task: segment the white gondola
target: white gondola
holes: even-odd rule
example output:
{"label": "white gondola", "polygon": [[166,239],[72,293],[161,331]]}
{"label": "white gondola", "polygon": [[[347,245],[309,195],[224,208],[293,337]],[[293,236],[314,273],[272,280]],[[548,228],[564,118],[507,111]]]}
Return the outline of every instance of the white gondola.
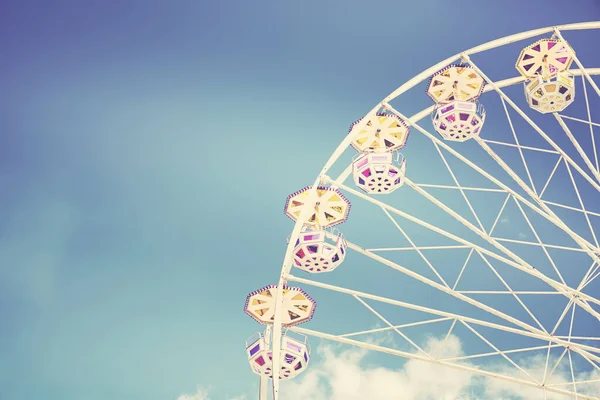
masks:
{"label": "white gondola", "polygon": [[524,84],[526,100],[531,108],[543,114],[563,111],[567,107],[575,100],[575,86],[574,79],[568,72],[562,72],[545,81],[541,76]]}
{"label": "white gondola", "polygon": [[334,234],[335,238],[333,239],[328,238],[326,230],[313,230],[305,228],[297,240],[294,248],[293,259],[295,267],[310,273],[319,273],[332,271],[342,263],[345,257],[346,251],[346,243],[343,237],[340,233]]}
{"label": "white gondola", "polygon": [[[398,153],[383,152],[373,152],[362,154],[353,161],[353,176],[355,184],[364,191],[370,194],[375,194],[390,193],[404,184],[406,169],[406,159]],[[394,157],[401,159],[398,163],[394,163]]]}
{"label": "white gondola", "polygon": [[[306,369],[310,359],[310,346],[307,337],[299,334],[295,334],[298,338],[290,336],[288,332],[284,332],[282,339],[282,343],[280,355],[280,366],[279,379],[290,379],[300,374]],[[249,363],[252,371],[256,374],[270,378],[273,378],[273,364],[271,347],[268,343],[265,334],[257,332],[246,341],[246,350]]]}
{"label": "white gondola", "polygon": [[445,140],[463,142],[479,135],[484,124],[486,115],[485,110],[482,104],[471,101],[454,101],[447,103],[438,105],[435,109],[432,115],[432,120],[434,128]]}

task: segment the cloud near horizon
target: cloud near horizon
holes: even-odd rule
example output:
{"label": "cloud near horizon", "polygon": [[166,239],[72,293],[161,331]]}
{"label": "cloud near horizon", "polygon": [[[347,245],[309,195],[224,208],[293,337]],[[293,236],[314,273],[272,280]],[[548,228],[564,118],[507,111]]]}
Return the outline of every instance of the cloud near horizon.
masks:
{"label": "cloud near horizon", "polygon": [[[537,388],[525,386],[498,379],[487,378],[464,371],[411,359],[407,360],[401,368],[394,369],[376,366],[368,360],[368,356],[374,354],[365,349],[349,346],[343,346],[328,343],[319,345],[318,350],[321,355],[321,360],[312,363],[306,371],[296,379],[281,382],[281,399],[292,400],[477,400],[568,400],[569,396],[553,393],[544,393]],[[456,335],[450,335],[446,341],[433,337],[428,340],[424,348],[433,358],[451,358],[465,355],[461,341]],[[519,365],[533,377],[539,380],[544,375],[546,357],[539,354],[519,360]],[[546,383],[572,389],[568,359],[566,355]],[[584,391],[578,387],[579,393],[600,397],[600,370],[577,373],[578,380],[598,380],[599,382],[587,385]],[[487,370],[519,379],[528,380],[527,375],[509,364],[495,361],[488,364]],[[183,394],[176,400],[214,400],[209,391],[199,387],[196,394]],[[558,359],[552,356],[549,362],[551,369]],[[245,400],[244,395],[229,400]],[[392,337],[388,336],[384,341],[388,344]],[[473,366],[465,361],[464,365]]]}
{"label": "cloud near horizon", "polygon": [[[183,394],[178,397],[177,400],[211,400],[211,398],[207,389],[203,389],[202,387],[197,387],[197,389],[196,393],[192,394]],[[246,396],[238,396],[230,399],[228,400],[246,400]]]}
{"label": "cloud near horizon", "polygon": [[[309,366],[308,370],[298,379],[284,382],[282,386],[282,398],[289,400],[361,400],[365,399],[380,400],[534,400],[567,400],[568,396],[552,393],[543,394],[539,389],[511,383],[503,380],[487,378],[463,371],[415,360],[407,360],[401,368],[393,369],[373,366],[366,358],[370,353],[364,349],[349,347],[340,347],[338,351],[330,345],[322,345],[319,350],[323,356],[322,362]],[[435,358],[458,357],[464,355],[462,345],[458,337],[451,335],[446,341],[436,338],[430,338],[424,349]],[[520,366],[537,379],[543,376],[545,365],[545,356],[533,356],[521,361]],[[519,379],[527,379],[526,374],[507,364],[501,364],[497,362],[489,365],[488,370]],[[570,370],[564,360],[548,380],[548,384],[558,384],[570,382]],[[585,395],[600,396],[600,382],[586,386]],[[600,379],[600,371],[578,374],[578,381]],[[550,357],[552,365],[557,360]],[[560,388],[570,388],[567,384]]]}

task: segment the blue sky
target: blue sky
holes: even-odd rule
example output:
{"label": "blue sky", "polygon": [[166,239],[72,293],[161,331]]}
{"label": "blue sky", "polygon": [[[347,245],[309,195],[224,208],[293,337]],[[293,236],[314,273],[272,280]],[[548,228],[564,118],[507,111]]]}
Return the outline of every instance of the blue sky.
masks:
{"label": "blue sky", "polygon": [[[244,340],[261,327],[241,312],[246,293],[276,281],[292,223],[281,213],[286,196],[311,182],[352,123],[401,83],[445,57],[495,38],[533,28],[600,19],[600,2],[581,0],[568,5],[560,1],[449,2],[337,2],[75,1],[4,1],[0,7],[0,125],[0,317],[0,399],[173,399],[202,385],[217,400],[243,395],[253,398],[256,382],[245,360]],[[422,92],[395,104],[408,115],[431,103]],[[514,69],[493,68],[494,59],[481,60],[495,78],[516,76]],[[577,51],[585,61],[600,66],[594,42]],[[356,230],[369,215],[366,210],[354,209]],[[359,284],[359,278],[349,273],[340,277],[340,284]],[[418,149],[410,149],[414,161],[419,157]]]}

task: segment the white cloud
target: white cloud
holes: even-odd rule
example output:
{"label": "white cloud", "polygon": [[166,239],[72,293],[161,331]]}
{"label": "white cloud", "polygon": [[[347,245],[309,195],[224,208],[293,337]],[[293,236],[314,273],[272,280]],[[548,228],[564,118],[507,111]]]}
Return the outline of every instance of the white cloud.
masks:
{"label": "white cloud", "polygon": [[[183,394],[178,397],[177,400],[211,400],[211,397],[209,395],[209,391],[200,387],[198,387],[196,393],[194,394]],[[230,399],[231,400],[244,400],[247,398],[244,396],[239,396],[235,397]]]}
{"label": "white cloud", "polygon": [[[368,360],[368,355],[373,353],[358,347],[341,347],[330,344],[325,344],[318,347],[320,359],[317,363],[313,361],[302,375],[292,380],[281,381],[281,399],[290,400],[399,400],[566,400],[572,397],[549,392],[545,395],[537,388],[516,384],[503,380],[484,377],[459,370],[416,360],[406,360],[401,368],[395,369],[376,366]],[[457,336],[450,335],[446,341],[436,338],[430,338],[423,348],[434,358],[451,358],[465,355],[461,341]],[[565,384],[557,387],[572,391],[570,367],[566,355],[546,382],[550,385]],[[546,360],[544,355],[538,355],[519,360],[519,365],[535,379],[541,380],[544,375]],[[496,361],[486,365],[486,370],[522,380],[531,380],[528,376],[509,364]],[[212,400],[208,390],[198,387],[196,394],[183,394],[176,400]],[[578,393],[600,397],[600,383],[578,386]],[[600,371],[577,373],[577,381],[600,380]],[[391,335],[384,335],[375,343],[381,345],[391,345],[392,339]],[[549,362],[550,370],[555,365],[557,358],[552,356]],[[232,400],[246,400],[244,396],[229,399]]]}
{"label": "white cloud", "polygon": [[209,396],[207,391],[199,387],[198,386],[196,394],[185,394],[181,395],[176,399],[179,400],[209,400]]}
{"label": "white cloud", "polygon": [[[337,350],[327,344],[319,348],[319,352],[322,356],[322,362],[312,364],[304,374],[293,380],[282,382],[282,398],[293,400],[319,400],[323,399],[340,400],[390,400],[394,399],[411,400],[481,400],[485,399],[502,400],[565,400],[571,397],[548,392],[546,396],[537,388],[515,384],[502,380],[477,376],[466,372],[415,360],[407,360],[401,369],[391,369],[370,365],[366,359],[368,352],[363,349],[349,347]],[[455,336],[451,335],[446,342],[432,337],[424,348],[435,358],[457,357],[464,355],[460,340]],[[520,361],[520,366],[536,379],[543,377],[545,366],[545,356],[536,356]],[[488,366],[488,370],[519,379],[529,380],[528,376],[511,366],[497,362]],[[547,380],[547,384],[557,384],[571,382],[569,363],[561,362],[553,375]],[[600,397],[600,382],[590,385],[578,387],[578,392]],[[600,371],[577,374],[578,381],[600,379]],[[557,386],[567,390],[573,390],[571,385]],[[555,364],[556,358],[550,360],[550,368]]]}
{"label": "white cloud", "polygon": [[528,236],[528,235],[522,232],[519,232],[518,234],[518,238],[522,240],[523,239],[527,238]]}
{"label": "white cloud", "polygon": [[[485,392],[485,398],[502,400],[525,399],[531,399],[542,398],[548,400],[565,400],[572,397],[551,392],[546,393],[546,397],[540,394],[540,390],[536,388],[493,379],[486,379],[484,388]],[[549,376],[546,382],[547,385],[561,385],[556,387],[565,390],[573,390],[572,384],[567,384],[571,381],[571,373],[567,355],[565,356],[553,374]],[[537,355],[524,360],[519,365],[530,374],[533,378],[540,379],[544,376],[545,365],[546,361],[545,356]],[[513,368],[508,366],[500,368],[493,368],[496,372],[519,379],[525,380],[529,380],[526,374]],[[578,385],[578,393],[594,396],[600,396],[600,382],[588,385]],[[583,381],[600,379],[600,372],[597,370],[593,372],[576,374],[577,381]],[[557,357],[551,357],[548,368],[551,370],[557,361]]]}
{"label": "white cloud", "polygon": [[[431,399],[440,400],[475,399],[468,394],[474,378],[468,373],[414,360],[408,360],[402,369],[395,370],[379,367],[365,366],[366,350],[352,348],[336,353],[333,348],[326,346],[320,348],[324,361],[317,365],[311,365],[306,373],[298,379],[282,383],[282,393],[287,400],[318,400],[322,399],[341,400],[357,400],[368,399],[377,400],[398,399],[401,392],[403,400],[418,400]],[[457,337],[451,335],[446,342],[431,338],[425,348],[433,357],[453,357],[462,354],[461,344]]]}

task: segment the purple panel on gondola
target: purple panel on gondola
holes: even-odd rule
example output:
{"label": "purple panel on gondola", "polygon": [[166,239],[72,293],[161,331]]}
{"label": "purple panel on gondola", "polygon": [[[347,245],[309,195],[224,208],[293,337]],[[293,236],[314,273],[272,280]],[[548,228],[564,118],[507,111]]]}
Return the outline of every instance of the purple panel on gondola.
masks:
{"label": "purple panel on gondola", "polygon": [[250,356],[252,356],[257,353],[260,349],[260,344],[257,344],[255,347],[250,350]]}
{"label": "purple panel on gondola", "polygon": [[308,246],[307,245],[307,249],[310,253],[314,253],[313,254],[318,252],[318,246],[312,245]]}
{"label": "purple panel on gondola", "polygon": [[293,350],[299,353],[300,351],[301,353],[302,348],[296,344],[291,342],[288,342],[287,345],[288,349]]}
{"label": "purple panel on gondola", "polygon": [[363,159],[358,162],[357,162],[356,166],[357,168],[361,168],[362,167],[368,163],[368,157],[364,157]]}
{"label": "purple panel on gondola", "polygon": [[443,114],[444,113],[445,113],[454,109],[454,105],[450,105],[446,107],[441,110]]}
{"label": "purple panel on gondola", "polygon": [[296,357],[290,354],[285,353],[287,354],[284,355],[284,359],[287,364],[292,364],[296,359]]}
{"label": "purple panel on gondola", "polygon": [[308,234],[304,236],[304,239],[305,241],[310,240],[318,240],[321,236],[321,235],[317,233],[312,233],[314,234]]}

